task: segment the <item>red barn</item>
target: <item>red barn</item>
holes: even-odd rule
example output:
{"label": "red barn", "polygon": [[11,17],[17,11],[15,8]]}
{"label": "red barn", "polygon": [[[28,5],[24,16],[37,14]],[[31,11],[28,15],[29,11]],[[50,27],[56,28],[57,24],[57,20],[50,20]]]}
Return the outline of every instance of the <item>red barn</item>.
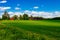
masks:
{"label": "red barn", "polygon": [[14,20],[14,18],[10,18],[10,20]]}

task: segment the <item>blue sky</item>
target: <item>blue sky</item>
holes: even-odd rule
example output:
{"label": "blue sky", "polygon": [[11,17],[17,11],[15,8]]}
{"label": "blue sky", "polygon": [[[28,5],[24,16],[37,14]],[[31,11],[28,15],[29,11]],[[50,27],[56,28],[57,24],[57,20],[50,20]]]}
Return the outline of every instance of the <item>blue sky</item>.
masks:
{"label": "blue sky", "polygon": [[[0,0],[0,12],[2,12],[1,10],[5,11],[6,10],[9,12],[23,12],[27,10],[30,11],[37,11],[42,12],[40,11],[48,12],[52,12],[59,11],[60,13],[60,0]],[[0,13],[1,14],[3,13]]]}
{"label": "blue sky", "polygon": [[[5,6],[9,7],[7,6],[11,7],[10,11],[14,11],[15,9],[15,7],[17,7],[21,8],[21,11],[27,10],[31,10],[42,11],[60,11],[60,0],[5,0],[8,2],[4,3],[0,3],[0,7],[1,6],[7,7]],[[32,8],[36,6],[40,8],[36,9],[33,9],[35,8]],[[18,5],[19,3],[19,7]],[[0,0],[1,1],[3,0]]]}

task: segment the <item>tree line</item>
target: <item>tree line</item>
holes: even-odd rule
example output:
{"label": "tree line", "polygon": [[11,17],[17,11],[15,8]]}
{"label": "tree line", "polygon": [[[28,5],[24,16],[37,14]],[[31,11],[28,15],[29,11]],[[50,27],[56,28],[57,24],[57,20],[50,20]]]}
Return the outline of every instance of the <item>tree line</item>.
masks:
{"label": "tree line", "polygon": [[[2,19],[0,17],[0,20],[41,20],[46,19],[42,17],[33,17],[31,14],[30,18],[27,14],[20,15],[19,18],[17,15],[13,15],[13,17],[10,17],[10,16],[6,10],[2,16]],[[54,17],[56,18],[51,18],[51,20],[60,20],[60,17]],[[49,18],[48,20],[50,20]]]}
{"label": "tree line", "polygon": [[6,10],[2,16],[2,20],[29,20],[29,18],[27,14],[22,15],[24,16],[20,15],[19,17],[16,15],[15,15],[12,17],[11,18],[7,11]]}

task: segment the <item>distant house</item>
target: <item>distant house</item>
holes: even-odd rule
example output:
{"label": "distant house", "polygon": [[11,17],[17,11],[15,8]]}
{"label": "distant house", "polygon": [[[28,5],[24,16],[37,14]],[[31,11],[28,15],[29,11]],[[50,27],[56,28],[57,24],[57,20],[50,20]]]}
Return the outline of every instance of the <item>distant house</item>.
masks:
{"label": "distant house", "polygon": [[40,17],[29,17],[30,20],[42,20],[44,18]]}
{"label": "distant house", "polygon": [[10,20],[14,20],[13,16],[11,19],[10,17]]}

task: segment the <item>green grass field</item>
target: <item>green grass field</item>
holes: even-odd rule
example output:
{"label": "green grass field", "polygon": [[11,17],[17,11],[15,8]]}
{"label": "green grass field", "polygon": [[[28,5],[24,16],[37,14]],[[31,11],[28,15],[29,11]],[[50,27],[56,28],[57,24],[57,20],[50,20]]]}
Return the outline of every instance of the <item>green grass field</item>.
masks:
{"label": "green grass field", "polygon": [[0,21],[0,40],[60,40],[60,20],[40,20],[36,21],[35,19],[35,21],[29,20],[13,20],[15,21],[11,20],[13,21],[9,20],[4,20],[6,21],[2,20],[4,21]]}

